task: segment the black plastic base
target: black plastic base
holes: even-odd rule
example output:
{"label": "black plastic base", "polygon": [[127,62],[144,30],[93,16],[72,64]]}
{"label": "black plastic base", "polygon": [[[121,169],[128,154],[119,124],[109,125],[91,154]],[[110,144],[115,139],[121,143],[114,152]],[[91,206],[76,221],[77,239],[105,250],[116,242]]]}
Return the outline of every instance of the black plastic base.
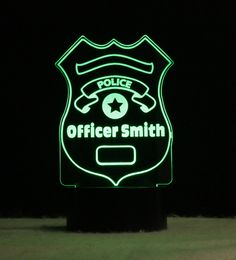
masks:
{"label": "black plastic base", "polygon": [[167,217],[161,204],[161,190],[143,189],[85,189],[83,190],[71,190],[69,197],[69,201],[67,213],[67,229],[71,231],[92,232],[105,232],[154,231],[167,229]]}

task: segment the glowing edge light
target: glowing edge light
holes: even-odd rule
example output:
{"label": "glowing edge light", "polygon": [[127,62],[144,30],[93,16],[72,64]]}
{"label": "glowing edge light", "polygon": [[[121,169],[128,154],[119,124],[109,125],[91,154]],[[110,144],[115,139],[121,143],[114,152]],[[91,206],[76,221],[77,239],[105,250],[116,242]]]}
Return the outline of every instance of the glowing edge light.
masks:
{"label": "glowing edge light", "polygon": [[[136,175],[143,174],[152,170],[158,167],[165,159],[170,150],[171,162],[171,180],[167,183],[156,184],[156,188],[160,185],[167,185],[171,183],[173,179],[172,154],[173,132],[172,126],[165,109],[164,104],[162,93],[162,89],[164,78],[166,74],[169,69],[174,63],[168,55],[146,35],[145,35],[138,40],[138,41],[134,43],[129,45],[123,44],[114,39],[107,43],[102,45],[94,43],[88,39],[84,36],[81,36],[62,56],[55,64],[55,65],[61,72],[66,80],[68,92],[66,106],[60,121],[59,132],[59,161],[60,181],[63,186],[72,187],[77,187],[77,185],[70,185],[62,183],[61,164],[61,146],[70,160],[77,168],[90,174],[105,178],[111,182],[115,186],[119,186],[122,180]],[[63,140],[63,128],[65,119],[68,113],[71,102],[72,94],[72,88],[70,80],[66,72],[61,65],[61,64],[80,43],[84,41],[91,46],[98,49],[105,49],[109,47],[114,44],[121,48],[126,49],[131,49],[136,47],[141,44],[145,40],[149,42],[154,48],[160,54],[169,62],[161,74],[160,79],[158,83],[158,98],[160,102],[160,107],[166,121],[169,133],[169,138],[167,148],[165,153],[161,160],[157,164],[150,168],[142,171],[127,174],[121,178],[116,182],[112,179],[104,174],[98,173],[93,172],[83,168],[74,162],[66,150]]]}
{"label": "glowing edge light", "polygon": [[[96,160],[97,164],[104,166],[114,165],[117,166],[122,165],[120,166],[127,165],[133,165],[136,161],[136,148],[134,146],[128,145],[104,145],[97,147],[96,152]],[[120,149],[121,148],[131,149],[133,152],[133,160],[131,161],[121,162],[101,162],[99,161],[99,157],[98,153],[100,149],[116,149],[116,148]]]}

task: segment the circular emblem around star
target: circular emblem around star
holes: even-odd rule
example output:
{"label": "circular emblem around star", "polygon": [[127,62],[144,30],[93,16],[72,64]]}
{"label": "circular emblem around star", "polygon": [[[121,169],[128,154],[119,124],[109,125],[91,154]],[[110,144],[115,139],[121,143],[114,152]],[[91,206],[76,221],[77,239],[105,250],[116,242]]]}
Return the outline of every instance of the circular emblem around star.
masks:
{"label": "circular emblem around star", "polygon": [[123,95],[116,93],[111,93],[104,98],[102,105],[102,109],[104,113],[108,118],[115,119],[119,119],[121,118],[127,113],[128,109],[128,103],[126,99]]}

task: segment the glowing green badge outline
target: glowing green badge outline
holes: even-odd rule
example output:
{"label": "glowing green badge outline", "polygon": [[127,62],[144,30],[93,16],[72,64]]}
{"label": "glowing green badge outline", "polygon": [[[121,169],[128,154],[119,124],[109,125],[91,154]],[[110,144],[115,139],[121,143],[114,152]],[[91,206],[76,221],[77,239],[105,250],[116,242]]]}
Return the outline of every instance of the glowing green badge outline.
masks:
{"label": "glowing green badge outline", "polygon": [[[91,41],[84,36],[81,36],[62,56],[55,64],[55,65],[61,72],[66,80],[68,93],[67,99],[66,106],[60,121],[59,130],[59,164],[60,178],[60,182],[63,186],[72,187],[78,187],[78,185],[70,185],[62,183],[61,160],[61,149],[63,149],[68,158],[74,166],[83,171],[89,174],[95,175],[106,179],[111,182],[114,186],[118,187],[121,182],[125,179],[133,176],[143,174],[151,171],[159,166],[165,159],[169,151],[170,152],[171,160],[171,180],[167,183],[156,184],[156,188],[160,185],[167,185],[171,183],[173,179],[172,142],[173,144],[173,129],[165,108],[162,93],[162,89],[164,78],[166,74],[169,69],[174,63],[168,55],[154,42],[146,35],[145,35],[136,42],[132,44],[123,44],[118,41],[114,39],[105,44],[97,44]],[[64,69],[61,64],[74,50],[83,41],[92,47],[98,49],[106,49],[113,45],[115,45],[123,49],[131,49],[135,48],[141,44],[146,41],[164,58],[168,61],[168,63],[160,75],[160,79],[157,86],[158,90],[158,97],[160,105],[161,110],[167,125],[169,133],[169,138],[167,148],[165,153],[161,160],[157,164],[150,168],[145,170],[140,171],[127,174],[122,177],[116,182],[111,178],[101,173],[97,173],[87,170],[75,163],[68,153],[65,147],[63,139],[63,135],[64,123],[68,113],[71,105],[72,93],[72,86],[69,77]]]}

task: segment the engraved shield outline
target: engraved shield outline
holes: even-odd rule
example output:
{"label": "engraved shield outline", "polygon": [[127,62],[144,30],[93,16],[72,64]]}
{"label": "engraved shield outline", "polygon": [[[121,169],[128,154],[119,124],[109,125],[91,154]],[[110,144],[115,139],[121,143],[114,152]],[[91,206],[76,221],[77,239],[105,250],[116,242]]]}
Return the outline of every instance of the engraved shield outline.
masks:
{"label": "engraved shield outline", "polygon": [[[173,129],[165,108],[163,99],[162,92],[163,83],[165,76],[169,69],[174,63],[170,57],[154,42],[146,35],[145,35],[134,43],[130,44],[125,44],[121,43],[115,39],[113,39],[107,43],[103,44],[97,44],[91,41],[87,38],[85,36],[81,36],[62,56],[55,64],[66,80],[68,93],[67,98],[65,109],[63,113],[60,121],[59,130],[59,161],[60,181],[62,185],[67,186],[77,187],[77,185],[67,185],[63,184],[62,180],[61,163],[61,150],[63,149],[66,155],[73,165],[82,171],[96,176],[104,178],[111,182],[113,186],[118,186],[125,179],[137,175],[146,173],[153,170],[159,166],[165,159],[170,152],[171,166],[171,179],[168,183],[160,184],[163,185],[167,185],[171,183],[173,178],[172,155],[173,133]],[[68,113],[71,105],[72,95],[72,85],[69,77],[64,69],[61,64],[83,41],[94,48],[101,49],[106,49],[113,45],[115,45],[123,49],[131,49],[135,48],[143,43],[145,41],[147,41],[164,59],[168,62],[166,66],[163,70],[160,76],[157,87],[158,91],[158,99],[163,116],[168,128],[169,138],[167,147],[165,152],[161,160],[157,164],[150,168],[140,171],[126,174],[122,177],[116,182],[110,177],[102,173],[94,172],[84,168],[77,164],[71,157],[67,151],[64,142],[63,137],[64,123]]]}

